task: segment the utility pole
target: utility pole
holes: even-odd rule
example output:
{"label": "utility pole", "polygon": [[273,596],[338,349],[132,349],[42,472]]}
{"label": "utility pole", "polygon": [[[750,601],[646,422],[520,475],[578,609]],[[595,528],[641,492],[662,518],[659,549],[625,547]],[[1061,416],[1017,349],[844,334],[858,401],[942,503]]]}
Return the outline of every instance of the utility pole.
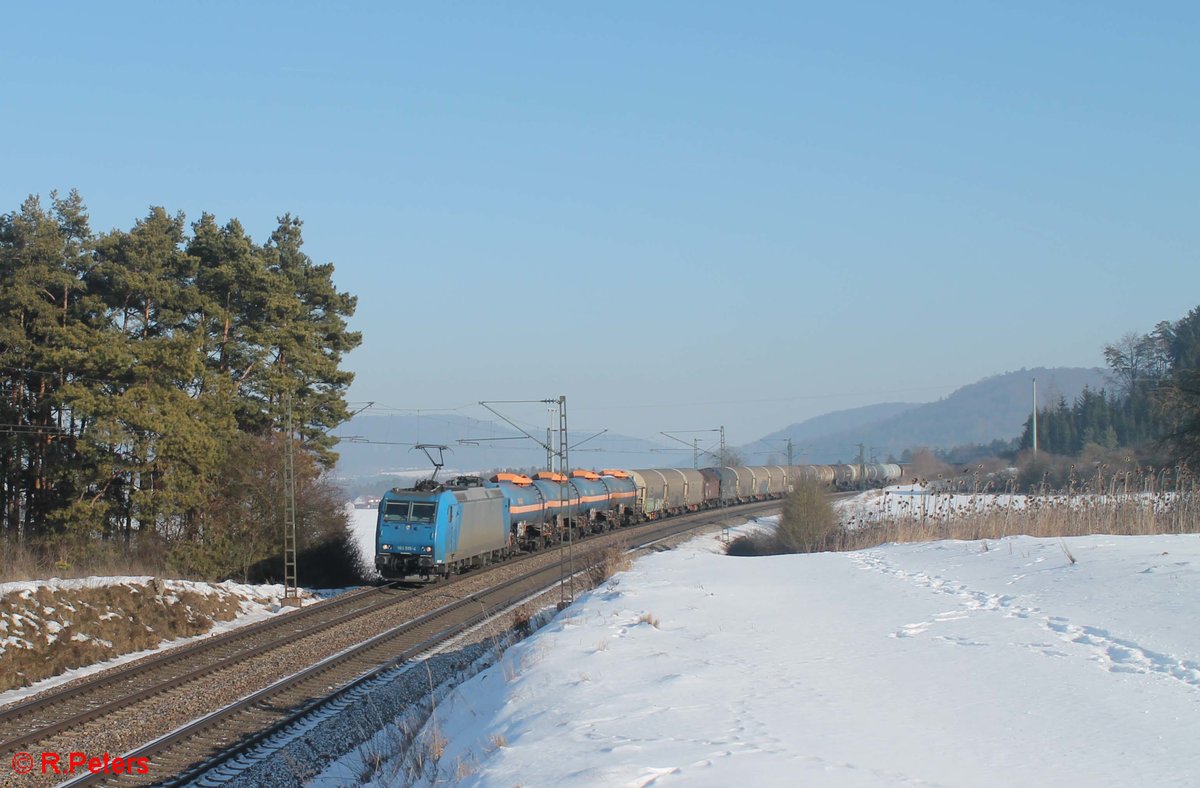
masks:
{"label": "utility pole", "polygon": [[770,449],[771,453],[768,457],[769,462],[771,457],[777,456],[778,448],[776,441],[782,443],[786,454],[788,467],[794,464],[795,449],[792,437],[785,438],[780,438],[760,439],[757,442]]}
{"label": "utility pole", "polygon": [[[564,552],[560,539],[560,609],[573,602],[575,565],[573,548],[574,538],[574,519],[563,514],[564,508],[570,502],[569,451],[567,425],[566,399],[565,394],[553,399],[532,400],[480,401],[480,405],[492,412],[528,438],[546,449],[548,458],[548,471],[553,472],[552,462],[556,457],[563,480],[560,484],[558,496],[560,525],[565,536],[566,548]],[[548,428],[545,443],[492,406],[498,404],[541,404],[558,407],[558,423],[559,439],[557,452],[554,448],[551,437],[552,428]],[[550,406],[549,411],[552,419],[554,408]],[[607,431],[591,436],[588,440]]]}
{"label": "utility pole", "polygon": [[1037,395],[1037,382],[1035,377],[1032,382],[1033,413],[1032,422],[1032,444],[1033,458],[1036,462],[1038,449],[1038,424],[1037,420],[1038,416]]}
{"label": "utility pole", "polygon": [[295,488],[293,433],[293,418],[291,392],[285,393],[286,426],[284,460],[284,593],[283,605],[300,606],[300,600],[298,588]]}
{"label": "utility pole", "polygon": [[859,452],[858,457],[860,489],[865,489],[865,458],[866,446],[862,442],[858,444]]}
{"label": "utility pole", "polygon": [[[560,471],[564,478],[560,486],[560,508],[564,505],[561,496],[566,495],[565,505],[569,507],[571,483],[570,479],[566,400],[565,394],[558,397],[559,415],[559,437]],[[567,548],[569,567],[567,574],[569,581],[569,590],[562,580],[563,569],[560,559],[560,607],[564,608],[574,601],[574,585],[575,565],[573,548],[575,517],[567,517]]]}
{"label": "utility pole", "polygon": [[721,462],[723,466],[727,464],[725,429],[722,424],[720,427],[720,446]]}
{"label": "utility pole", "polygon": [[[712,452],[708,450],[700,450],[698,444],[699,438],[694,437],[691,445],[675,436],[680,434],[703,433],[716,432],[720,430],[714,428],[705,430],[685,430],[669,432],[664,431],[660,431],[660,434],[693,449],[693,467],[698,469],[698,458],[701,451],[712,456]],[[719,462],[724,463],[724,445],[722,439],[722,455],[717,458]]]}
{"label": "utility pole", "polygon": [[[490,410],[527,438],[546,450],[546,470],[553,474],[553,462],[557,457],[559,478],[563,480],[558,482],[558,495],[559,513],[571,502],[571,470],[570,447],[566,430],[566,395],[551,399],[500,399],[490,402],[479,401],[481,406]],[[575,518],[559,515],[559,527],[563,529],[559,540],[558,565],[559,609],[575,601]],[[526,429],[491,406],[499,404],[539,404],[550,405],[551,427],[546,428],[546,444]],[[558,448],[554,447],[552,434],[554,407],[558,404]],[[607,429],[578,441],[577,446],[606,433]]]}

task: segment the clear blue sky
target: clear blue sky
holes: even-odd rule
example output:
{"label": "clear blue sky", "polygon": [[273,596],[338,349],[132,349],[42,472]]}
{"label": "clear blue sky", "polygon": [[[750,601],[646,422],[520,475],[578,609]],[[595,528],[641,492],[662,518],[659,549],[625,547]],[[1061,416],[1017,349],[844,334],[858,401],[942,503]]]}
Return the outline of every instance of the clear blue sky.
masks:
{"label": "clear blue sky", "polygon": [[350,397],[400,408],[449,408],[481,400],[568,395],[574,424],[636,435],[725,424],[736,443],[823,412],[881,401],[929,401],[985,376],[1030,366],[1100,366],[1102,345],[1200,305],[1200,6],[1193,3],[473,3],[450,4],[168,3],[11,3],[3,13],[0,212],[15,210],[27,194],[79,188],[98,229],[127,228],[152,205],[240,220],[262,241],[284,211],[304,218],[307,253],[337,266],[336,284],[360,297],[354,324],[365,341],[347,360],[358,376]]}

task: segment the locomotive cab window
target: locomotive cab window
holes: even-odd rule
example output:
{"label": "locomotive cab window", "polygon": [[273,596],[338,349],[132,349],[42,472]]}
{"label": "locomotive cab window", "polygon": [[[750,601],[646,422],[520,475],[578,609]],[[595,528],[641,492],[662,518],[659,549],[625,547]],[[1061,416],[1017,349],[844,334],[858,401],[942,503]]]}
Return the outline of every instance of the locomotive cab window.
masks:
{"label": "locomotive cab window", "polygon": [[404,501],[388,501],[385,506],[384,513],[384,521],[402,521],[408,519],[410,502]]}
{"label": "locomotive cab window", "polygon": [[410,521],[416,523],[433,523],[435,518],[436,508],[436,504],[432,503],[413,503]]}

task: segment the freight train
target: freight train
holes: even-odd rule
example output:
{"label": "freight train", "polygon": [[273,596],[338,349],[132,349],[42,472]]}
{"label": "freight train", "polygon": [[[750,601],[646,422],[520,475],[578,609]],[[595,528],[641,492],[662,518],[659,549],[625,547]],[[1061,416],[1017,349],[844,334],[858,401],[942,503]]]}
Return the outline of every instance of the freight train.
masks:
{"label": "freight train", "polygon": [[901,479],[902,468],[895,464],[728,467],[698,469],[576,470],[568,475],[544,472],[531,476],[501,472],[486,480],[476,476],[460,476],[441,483],[428,479],[408,489],[395,488],[382,495],[378,508],[375,567],[385,579],[441,577],[504,559],[518,552],[540,550],[562,541],[569,528],[580,536],[692,511],[784,497],[800,480],[812,480],[836,489],[892,483]]}

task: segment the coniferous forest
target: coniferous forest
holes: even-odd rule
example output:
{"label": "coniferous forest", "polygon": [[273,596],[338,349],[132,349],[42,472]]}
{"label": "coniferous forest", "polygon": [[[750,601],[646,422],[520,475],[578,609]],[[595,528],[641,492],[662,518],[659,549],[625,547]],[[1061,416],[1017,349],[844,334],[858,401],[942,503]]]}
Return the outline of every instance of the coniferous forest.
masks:
{"label": "coniferous forest", "polygon": [[[1135,449],[1160,462],[1181,463],[1194,468],[1200,465],[1200,306],[1179,320],[1161,322],[1146,335],[1126,334],[1121,340],[1104,348],[1104,357],[1114,382],[1112,390],[1085,390],[1070,404],[1063,398],[1038,410],[1037,432],[1039,449],[1055,454],[1075,457],[1090,445],[1106,449]],[[1032,447],[1033,423],[1032,415],[1026,422],[1018,447],[1022,451]]]}
{"label": "coniferous forest", "polygon": [[154,206],[127,230],[93,231],[82,198],[75,193],[28,198],[18,209],[0,216],[0,537],[7,548],[36,546],[69,563],[88,551],[115,550],[147,554],[173,570],[203,577],[279,577],[273,558],[281,553],[283,450],[290,402],[296,453],[298,531],[310,565],[334,568],[336,543],[347,536],[339,495],[321,480],[335,459],[330,429],[348,418],[344,395],[353,375],[341,369],[342,356],[360,343],[360,335],[346,329],[357,299],[335,288],[333,264],[317,264],[304,254],[300,219],[285,214],[267,240],[256,243],[235,218],[224,222],[207,213],[189,225],[185,217]]}

